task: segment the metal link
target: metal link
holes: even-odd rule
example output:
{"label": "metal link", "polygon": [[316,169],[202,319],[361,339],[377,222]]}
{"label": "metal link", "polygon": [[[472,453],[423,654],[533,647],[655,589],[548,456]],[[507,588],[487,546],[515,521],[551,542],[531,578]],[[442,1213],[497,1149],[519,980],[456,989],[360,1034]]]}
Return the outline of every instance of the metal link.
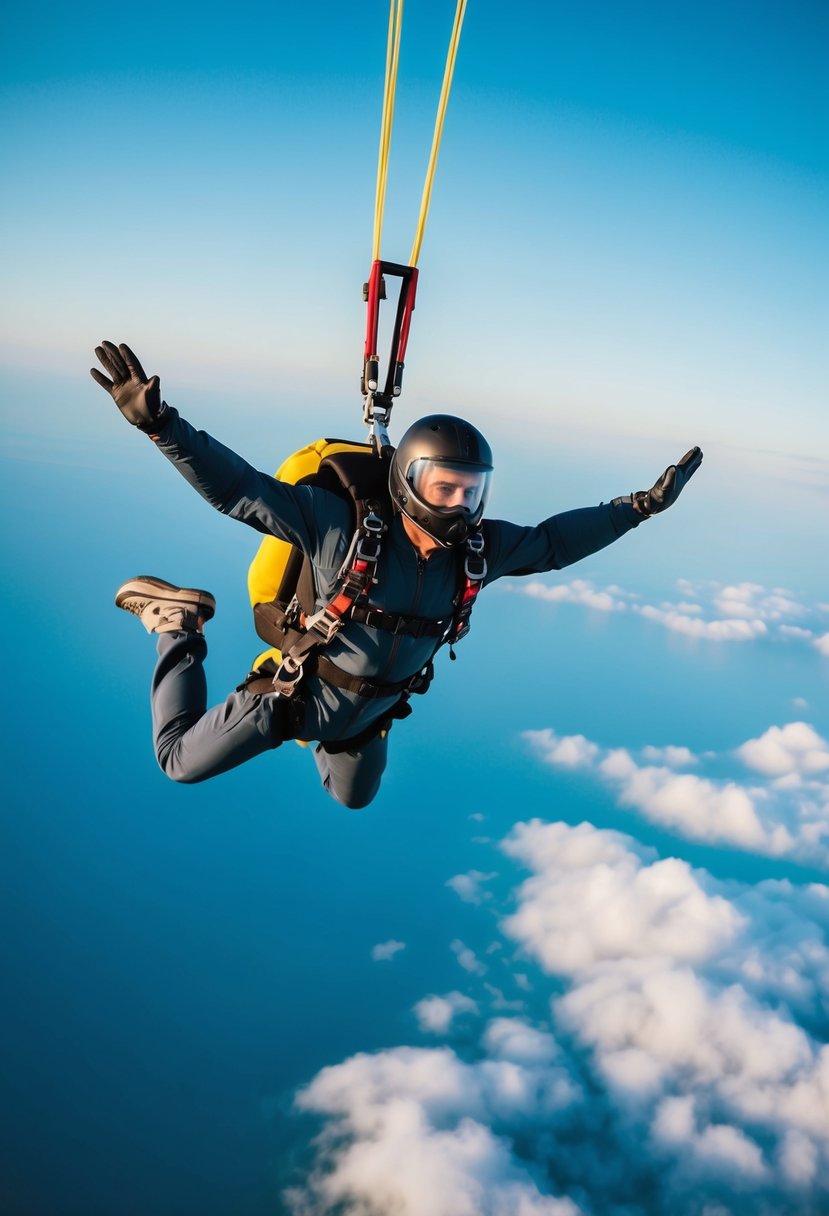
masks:
{"label": "metal link", "polygon": [[273,679],[273,689],[281,696],[288,699],[294,695],[302,677],[302,664],[295,663],[289,656],[285,656]]}
{"label": "metal link", "polygon": [[487,564],[483,555],[484,551],[484,540],[481,531],[474,533],[468,537],[466,544],[467,555],[465,559],[464,571],[467,578],[476,582],[480,582],[485,578],[487,571]]}

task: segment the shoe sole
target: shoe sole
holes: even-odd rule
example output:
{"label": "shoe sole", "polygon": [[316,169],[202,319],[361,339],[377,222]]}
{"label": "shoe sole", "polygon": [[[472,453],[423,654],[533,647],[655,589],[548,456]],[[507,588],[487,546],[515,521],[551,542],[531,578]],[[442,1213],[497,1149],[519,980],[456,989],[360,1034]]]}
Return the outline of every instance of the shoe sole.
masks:
{"label": "shoe sole", "polygon": [[126,599],[136,596],[142,596],[149,599],[193,605],[204,621],[210,620],[215,613],[216,603],[214,596],[205,590],[179,587],[164,580],[151,576],[139,576],[123,584],[116,593],[115,606],[121,608]]}

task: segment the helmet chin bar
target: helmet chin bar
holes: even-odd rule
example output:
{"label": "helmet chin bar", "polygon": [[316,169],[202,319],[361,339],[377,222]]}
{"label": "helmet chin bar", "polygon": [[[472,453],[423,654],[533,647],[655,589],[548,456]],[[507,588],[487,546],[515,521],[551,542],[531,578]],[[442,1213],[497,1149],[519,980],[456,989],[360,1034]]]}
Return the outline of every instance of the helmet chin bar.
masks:
{"label": "helmet chin bar", "polygon": [[[429,510],[428,505],[418,502],[416,496],[412,495],[415,503],[410,503],[408,496],[404,496],[402,501],[394,502],[394,504],[408,520],[443,548],[452,548],[464,543],[481,520],[473,521],[463,516],[444,517]],[[445,522],[447,526],[440,535],[434,526],[439,522]],[[414,512],[419,510],[423,512],[425,507],[425,514],[418,515]]]}

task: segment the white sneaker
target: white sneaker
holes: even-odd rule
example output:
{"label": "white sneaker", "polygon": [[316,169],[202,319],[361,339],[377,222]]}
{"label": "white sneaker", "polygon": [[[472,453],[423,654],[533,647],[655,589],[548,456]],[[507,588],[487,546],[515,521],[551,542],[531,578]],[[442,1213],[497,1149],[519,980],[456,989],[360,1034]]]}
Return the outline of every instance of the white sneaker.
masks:
{"label": "white sneaker", "polygon": [[214,616],[216,605],[215,598],[208,591],[179,587],[153,576],[139,576],[124,583],[116,592],[115,605],[138,616],[149,633],[159,633],[181,631],[202,632],[203,623]]}

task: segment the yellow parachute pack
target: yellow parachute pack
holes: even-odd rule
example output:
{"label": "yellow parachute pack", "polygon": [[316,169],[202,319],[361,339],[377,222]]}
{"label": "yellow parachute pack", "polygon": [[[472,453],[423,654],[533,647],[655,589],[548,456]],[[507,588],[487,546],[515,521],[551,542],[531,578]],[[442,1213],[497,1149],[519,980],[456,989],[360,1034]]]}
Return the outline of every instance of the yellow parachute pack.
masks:
{"label": "yellow parachute pack", "polygon": [[[379,473],[384,488],[387,480],[387,463],[377,459],[371,444],[322,437],[295,452],[284,461],[275,474],[276,479],[291,484],[321,484],[357,501],[356,479],[376,484]],[[303,567],[303,555],[290,543],[272,536],[265,536],[248,570],[248,592],[258,632],[262,633],[258,621],[264,606],[278,605],[284,613],[296,594]],[[255,658],[253,668],[257,671],[269,658],[278,666],[282,659],[281,649],[272,646]],[[348,474],[344,476],[341,462],[334,459],[346,455]],[[354,469],[359,470],[355,480]]]}

